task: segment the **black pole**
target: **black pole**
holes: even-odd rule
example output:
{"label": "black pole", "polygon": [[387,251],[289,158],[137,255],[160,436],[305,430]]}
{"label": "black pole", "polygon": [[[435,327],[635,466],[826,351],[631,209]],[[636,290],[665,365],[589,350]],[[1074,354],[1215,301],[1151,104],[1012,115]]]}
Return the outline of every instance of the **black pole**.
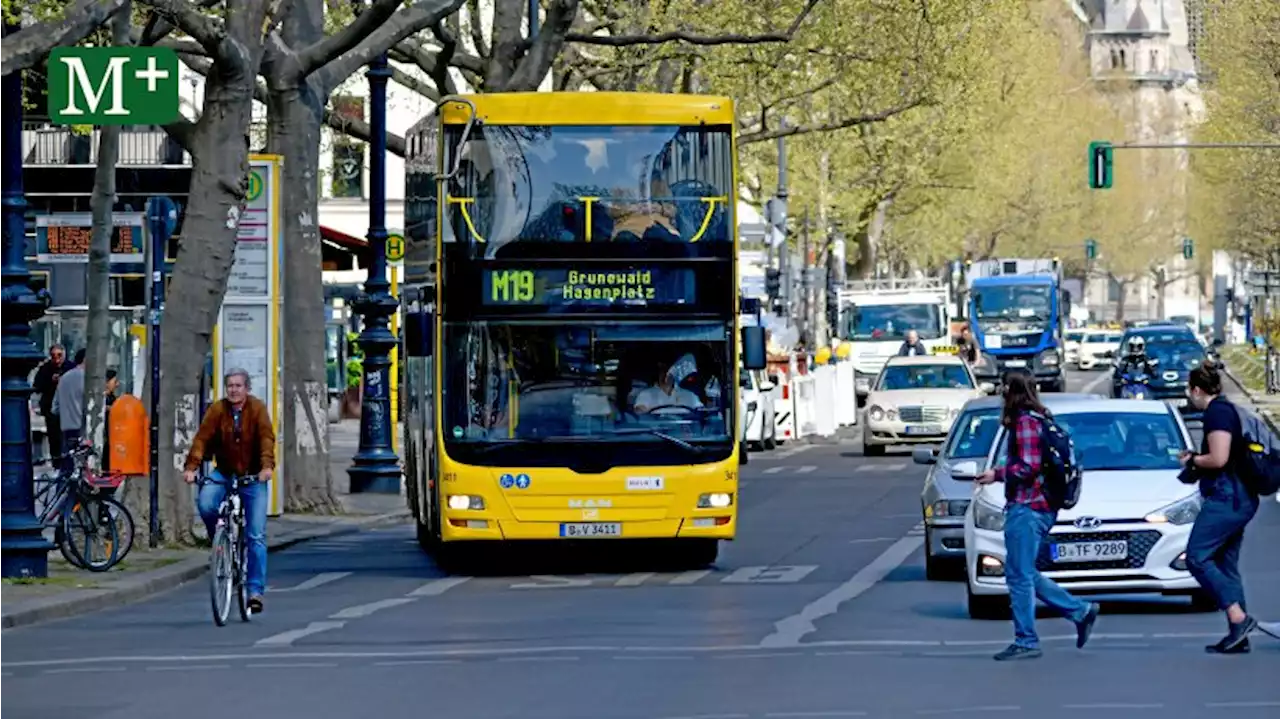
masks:
{"label": "black pole", "polygon": [[400,493],[401,477],[398,457],[391,447],[391,435],[395,420],[390,413],[390,351],[397,343],[389,328],[389,318],[400,307],[397,299],[391,295],[387,275],[386,244],[388,233],[385,225],[386,197],[386,88],[391,73],[385,52],[372,62],[367,73],[370,89],[371,156],[370,161],[370,223],[367,237],[371,254],[371,259],[364,289],[352,305],[363,317],[363,326],[358,341],[363,353],[364,390],[362,396],[360,442],[349,471],[351,492]]}
{"label": "black pole", "polygon": [[540,11],[539,4],[539,0],[528,0],[529,28],[529,39],[531,40],[537,37],[539,30],[539,17]]}
{"label": "black pole", "polygon": [[[23,185],[22,128],[23,72],[13,72],[3,78],[2,94],[5,110],[3,118],[3,242],[2,289],[3,325],[0,329],[0,375],[2,379],[0,438],[0,476],[3,488],[0,525],[0,573],[5,577],[47,577],[47,554],[53,547],[43,536],[43,528],[34,515],[33,465],[29,403],[33,389],[27,377],[44,356],[32,340],[30,322],[44,314],[50,303],[47,291],[34,292],[29,285],[30,276],[26,263],[26,206]],[[20,29],[13,25],[4,25],[4,36]]]}
{"label": "black pole", "polygon": [[176,224],[176,205],[167,197],[151,197],[146,205],[151,241],[150,257],[151,261],[150,322],[151,326],[149,340],[150,408],[149,545],[152,549],[158,547],[160,539],[159,504],[160,385],[161,331],[160,326],[165,292],[164,287],[165,262],[168,240]]}

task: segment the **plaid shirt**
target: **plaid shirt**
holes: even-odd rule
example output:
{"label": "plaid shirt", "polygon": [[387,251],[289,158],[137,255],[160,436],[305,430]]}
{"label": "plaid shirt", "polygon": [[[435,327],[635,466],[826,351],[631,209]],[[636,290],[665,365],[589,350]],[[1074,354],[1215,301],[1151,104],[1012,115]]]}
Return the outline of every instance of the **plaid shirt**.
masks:
{"label": "plaid shirt", "polygon": [[1041,421],[1030,413],[1024,413],[1019,416],[1015,426],[1014,439],[1016,452],[1012,453],[1007,464],[996,468],[996,480],[1006,482],[1009,491],[1005,491],[1010,503],[1027,505],[1037,511],[1052,512],[1043,490],[1042,459],[1040,436],[1041,430]]}

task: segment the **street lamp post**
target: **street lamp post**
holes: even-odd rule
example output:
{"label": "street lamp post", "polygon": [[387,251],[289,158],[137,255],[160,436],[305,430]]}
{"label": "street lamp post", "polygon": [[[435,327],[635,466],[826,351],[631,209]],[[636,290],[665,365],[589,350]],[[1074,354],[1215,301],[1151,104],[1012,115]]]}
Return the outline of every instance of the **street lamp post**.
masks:
{"label": "street lamp post", "polygon": [[[47,291],[35,292],[29,286],[30,275],[25,260],[25,216],[27,203],[24,198],[22,136],[23,72],[14,72],[3,78],[2,94],[4,107],[2,177],[3,199],[3,264],[0,268],[3,316],[0,338],[0,385],[2,391],[0,434],[0,475],[3,487],[0,527],[0,575],[7,577],[46,577],[48,572],[47,555],[52,546],[43,536],[43,528],[34,515],[33,465],[29,401],[33,390],[27,376],[44,356],[30,337],[30,322],[43,314],[49,305]],[[4,36],[17,31],[17,26],[5,25]]]}
{"label": "street lamp post", "polygon": [[352,305],[362,315],[363,329],[357,340],[363,352],[364,389],[362,398],[359,448],[348,471],[353,492],[400,493],[401,475],[398,458],[391,446],[391,436],[395,422],[390,410],[390,351],[398,342],[389,329],[390,316],[398,310],[398,301],[391,295],[387,274],[386,243],[388,235],[386,227],[386,91],[391,72],[385,52],[376,58],[369,66],[371,145],[370,168],[370,223],[367,235],[371,257],[364,289]]}

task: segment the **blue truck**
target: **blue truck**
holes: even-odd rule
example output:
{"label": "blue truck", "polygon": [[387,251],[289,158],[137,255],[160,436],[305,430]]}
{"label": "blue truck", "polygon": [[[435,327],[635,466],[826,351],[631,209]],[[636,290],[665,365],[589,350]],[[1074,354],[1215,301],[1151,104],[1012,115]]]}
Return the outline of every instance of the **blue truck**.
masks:
{"label": "blue truck", "polygon": [[1041,391],[1060,392],[1065,391],[1063,334],[1070,308],[1070,296],[1063,288],[1062,266],[1058,260],[1014,259],[993,259],[968,264],[965,269],[969,326],[981,352],[973,369],[979,381],[1001,384],[1006,374],[1012,371],[1026,372],[1033,375]]}

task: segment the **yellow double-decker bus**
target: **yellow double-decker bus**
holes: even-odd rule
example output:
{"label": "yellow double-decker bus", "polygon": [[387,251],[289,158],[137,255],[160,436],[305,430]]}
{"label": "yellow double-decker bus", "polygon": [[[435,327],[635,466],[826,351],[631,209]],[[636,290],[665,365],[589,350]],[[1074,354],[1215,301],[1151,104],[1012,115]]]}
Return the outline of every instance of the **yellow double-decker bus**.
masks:
{"label": "yellow double-decker bus", "polygon": [[735,538],[741,446],[738,370],[765,366],[763,330],[738,327],[735,139],[733,102],[723,97],[627,93],[514,93],[449,97],[408,133],[406,161],[406,279],[402,302],[405,357],[405,463],[407,494],[422,545],[447,567],[462,565],[479,543],[530,540],[670,540],[680,563],[702,567],[715,561],[720,541]]}

